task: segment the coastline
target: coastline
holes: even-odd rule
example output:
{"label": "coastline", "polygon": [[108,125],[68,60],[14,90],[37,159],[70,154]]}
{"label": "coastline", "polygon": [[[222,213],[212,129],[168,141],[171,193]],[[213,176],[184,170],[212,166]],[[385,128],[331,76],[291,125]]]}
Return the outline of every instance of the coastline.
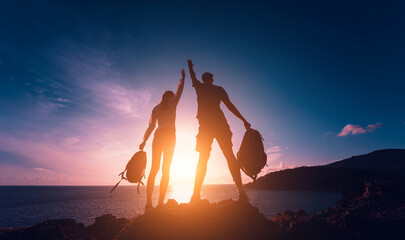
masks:
{"label": "coastline", "polygon": [[[111,214],[119,218],[131,219],[138,214],[143,214],[146,199],[146,189],[142,189],[140,194],[136,193],[136,186],[120,186],[111,198],[108,198],[108,193],[112,186],[104,187],[32,187],[0,188],[0,228],[9,227],[15,228],[34,225],[47,220],[69,218],[88,226],[94,223],[94,218],[106,214]],[[313,214],[334,206],[341,197],[341,192],[274,191],[247,189],[251,204],[257,207],[267,218],[271,218],[286,209],[294,210],[303,209],[309,214]],[[237,199],[237,192],[234,185],[203,185],[202,198],[207,199],[211,202],[218,202],[225,199]],[[188,203],[192,193],[192,189],[175,187],[168,190],[167,199],[173,198],[180,203]],[[158,200],[158,194],[153,195],[153,200],[156,204]]]}
{"label": "coastline", "polygon": [[303,210],[293,211],[285,211],[270,219],[266,218],[257,208],[248,204],[243,204],[230,200],[226,200],[215,203],[203,201],[197,206],[190,206],[186,204],[179,204],[173,200],[169,200],[164,209],[153,210],[130,219],[117,218],[110,214],[98,217],[93,224],[87,227],[71,219],[51,220],[29,227],[14,229],[0,229],[0,239],[382,239],[401,239],[405,231],[402,227],[405,223],[405,194],[403,182],[383,181],[381,182],[365,182],[363,191],[355,190],[348,188],[344,197],[333,207],[319,213],[309,216]]}

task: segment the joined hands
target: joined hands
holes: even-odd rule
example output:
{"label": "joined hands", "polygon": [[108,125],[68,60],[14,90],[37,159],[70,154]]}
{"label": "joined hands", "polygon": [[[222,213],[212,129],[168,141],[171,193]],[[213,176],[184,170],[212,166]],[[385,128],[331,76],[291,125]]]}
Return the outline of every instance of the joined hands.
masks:
{"label": "joined hands", "polygon": [[245,120],[244,122],[243,122],[246,129],[247,130],[251,128],[251,124]]}
{"label": "joined hands", "polygon": [[189,68],[192,68],[194,66],[192,62],[192,60],[188,59],[187,61]]}
{"label": "joined hands", "polygon": [[145,138],[144,140],[139,146],[139,150],[143,151],[145,145],[147,140]]}

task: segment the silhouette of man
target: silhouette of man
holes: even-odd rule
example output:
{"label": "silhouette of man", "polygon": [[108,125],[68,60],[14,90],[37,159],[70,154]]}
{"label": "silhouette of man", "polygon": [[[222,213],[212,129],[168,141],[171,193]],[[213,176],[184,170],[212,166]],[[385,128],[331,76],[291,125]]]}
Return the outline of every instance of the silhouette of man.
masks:
{"label": "silhouette of man", "polygon": [[222,101],[228,109],[243,122],[246,129],[250,129],[250,125],[230,100],[226,91],[221,87],[213,84],[213,74],[206,72],[202,75],[202,83],[197,79],[193,67],[194,66],[191,60],[187,60],[192,84],[195,89],[197,96],[198,109],[197,118],[199,122],[199,131],[197,137],[197,142],[196,149],[199,153],[199,158],[197,166],[194,189],[194,192],[190,202],[193,203],[201,200],[200,193],[201,189],[206,173],[208,160],[210,156],[211,148],[214,138],[216,139],[227,161],[230,172],[237,187],[239,195],[239,201],[248,202],[247,196],[243,188],[240,171],[240,167],[233,152],[231,139],[232,133],[223,112],[219,106]]}

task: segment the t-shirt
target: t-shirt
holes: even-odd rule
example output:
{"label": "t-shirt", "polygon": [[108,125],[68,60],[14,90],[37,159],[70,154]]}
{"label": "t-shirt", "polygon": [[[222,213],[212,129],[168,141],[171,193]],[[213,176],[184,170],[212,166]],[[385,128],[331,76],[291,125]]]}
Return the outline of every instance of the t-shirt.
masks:
{"label": "t-shirt", "polygon": [[150,121],[150,122],[157,121],[158,125],[158,129],[161,128],[170,128],[175,129],[176,111],[177,104],[173,103],[169,103],[168,105],[164,106],[160,104],[159,104],[153,109],[152,114]]}
{"label": "t-shirt", "polygon": [[220,103],[226,99],[228,99],[228,96],[226,92],[222,87],[211,84],[204,84],[198,81],[193,86],[195,89],[197,95],[198,111],[196,116],[200,123],[212,123],[214,124],[227,122],[223,112],[220,107]]}

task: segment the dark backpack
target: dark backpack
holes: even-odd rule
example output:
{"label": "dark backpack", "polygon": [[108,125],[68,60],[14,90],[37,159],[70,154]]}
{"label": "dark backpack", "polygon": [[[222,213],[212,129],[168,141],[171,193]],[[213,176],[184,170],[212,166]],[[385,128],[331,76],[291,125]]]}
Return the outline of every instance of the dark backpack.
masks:
{"label": "dark backpack", "polygon": [[[138,183],[137,190],[138,194],[140,192],[139,189],[140,184],[144,185],[144,184],[141,179],[145,177],[145,170],[147,161],[146,152],[142,151],[137,151],[129,161],[126,166],[125,170],[118,175],[119,177],[121,174],[121,180],[114,186],[110,192],[110,198],[114,189],[118,186],[120,182],[124,179],[130,182],[131,183]],[[124,176],[125,173],[125,178]]]}
{"label": "dark backpack", "polygon": [[260,133],[256,130],[252,129],[248,129],[245,133],[239,150],[237,154],[237,158],[243,172],[250,177],[255,181],[258,175],[267,162],[267,156],[265,152],[264,153],[263,139]]}

